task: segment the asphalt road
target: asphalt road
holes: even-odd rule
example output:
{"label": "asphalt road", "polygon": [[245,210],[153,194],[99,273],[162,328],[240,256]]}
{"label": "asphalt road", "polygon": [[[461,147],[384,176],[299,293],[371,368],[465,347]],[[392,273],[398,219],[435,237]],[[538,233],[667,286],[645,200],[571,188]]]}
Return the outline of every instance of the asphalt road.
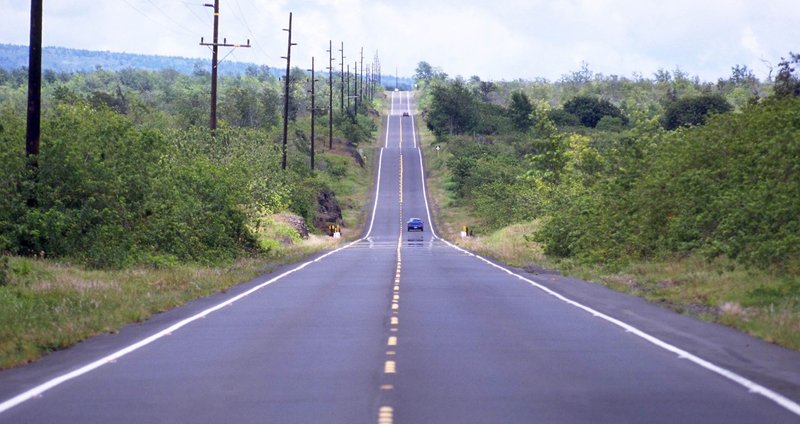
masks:
{"label": "asphalt road", "polygon": [[[0,372],[0,423],[148,423],[152,422],[231,423],[628,423],[800,423],[800,354],[762,342],[732,330],[686,317],[594,284],[553,274],[530,275],[458,249],[434,235],[426,200],[421,156],[414,127],[414,100],[407,92],[395,92],[380,154],[376,201],[363,239],[241,285],[226,293],[202,299],[111,335],[99,336],[28,366]],[[423,233],[406,233],[404,226],[409,217],[421,217],[427,225]]]}

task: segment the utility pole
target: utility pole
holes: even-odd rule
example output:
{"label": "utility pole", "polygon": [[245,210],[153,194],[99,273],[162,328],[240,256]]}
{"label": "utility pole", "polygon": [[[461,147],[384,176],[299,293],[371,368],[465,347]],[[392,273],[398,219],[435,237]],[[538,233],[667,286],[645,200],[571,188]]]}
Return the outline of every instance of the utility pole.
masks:
{"label": "utility pole", "polygon": [[364,74],[363,51],[363,47],[362,45],[360,52],[360,70],[359,87],[358,91],[359,101],[363,103],[363,96]]}
{"label": "utility pole", "polygon": [[[374,60],[374,66],[375,82],[377,82],[378,86],[382,86],[381,67],[380,63],[379,54],[377,50],[376,49]],[[373,96],[373,98],[376,93],[374,92],[377,91],[377,87],[374,88]]]}
{"label": "utility pole", "polygon": [[199,45],[210,46],[212,50],[211,94],[209,127],[212,135],[215,135],[217,126],[217,91],[218,69],[218,49],[220,46],[237,48],[238,47],[250,48],[250,42],[248,38],[246,45],[228,44],[226,39],[223,39],[223,43],[218,43],[219,21],[219,0],[215,0],[213,4],[205,3],[204,7],[212,7],[214,11],[212,43],[205,43],[203,36]]}
{"label": "utility pole", "polygon": [[311,97],[311,136],[310,144],[311,148],[310,157],[310,167],[313,172],[315,165],[315,116],[316,112],[315,103],[315,71],[314,58],[312,55],[312,66],[310,70],[311,74],[311,91],[310,89]]}
{"label": "utility pole", "polygon": [[26,138],[26,155],[30,161],[30,165],[35,171],[38,167],[38,160],[40,136],[41,104],[41,77],[43,0],[31,0],[29,60],[29,72],[27,117]]}
{"label": "utility pole", "polygon": [[358,62],[356,61],[354,62],[353,79],[353,100],[354,104],[353,121],[355,122],[356,117],[358,113],[358,103],[359,99],[358,94]]}
{"label": "utility pole", "polygon": [[332,150],[332,142],[333,120],[333,82],[332,73],[333,71],[332,40],[329,40],[329,64],[328,68],[329,72],[329,108],[328,112],[329,118],[329,150]]}
{"label": "utility pole", "polygon": [[290,67],[291,49],[293,45],[297,45],[296,43],[292,43],[291,39],[292,33],[292,14],[290,11],[289,18],[289,28],[283,30],[288,32],[288,41],[287,56],[281,58],[286,59],[285,89],[284,108],[283,138],[282,145],[282,168],[284,171],[287,167],[287,146],[288,124],[289,101],[290,89]]}
{"label": "utility pole", "polygon": [[372,71],[372,67],[371,65],[367,65],[367,73],[366,77],[367,83],[367,98],[371,101],[373,98],[372,91],[372,77],[373,79]]}
{"label": "utility pole", "polygon": [[[341,42],[341,49],[339,50],[341,53],[341,64],[340,62],[341,70],[341,94],[340,98],[341,104],[340,111],[344,114],[344,103],[345,99],[344,95],[345,79],[345,64],[344,59],[345,59],[343,47],[343,42]],[[349,72],[349,66],[348,68],[348,74]],[[349,102],[348,107],[349,109]]]}

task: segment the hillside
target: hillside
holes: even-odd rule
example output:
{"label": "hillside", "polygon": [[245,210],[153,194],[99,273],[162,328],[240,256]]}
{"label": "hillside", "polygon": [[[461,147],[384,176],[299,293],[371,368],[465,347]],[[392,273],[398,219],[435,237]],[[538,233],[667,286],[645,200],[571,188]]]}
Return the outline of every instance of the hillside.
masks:
{"label": "hillside", "polygon": [[[197,68],[204,70],[210,69],[210,60],[206,59],[166,56],[149,55],[103,51],[95,51],[57,47],[44,47],[42,56],[43,68],[59,72],[67,72],[90,71],[100,68],[111,71],[116,71],[128,68],[150,70],[173,69],[185,74],[190,74]],[[28,66],[28,46],[0,44],[0,67],[8,70]],[[219,67],[221,74],[244,74],[249,67],[260,65],[249,63],[226,61]],[[280,73],[281,69],[270,69],[274,73]]]}

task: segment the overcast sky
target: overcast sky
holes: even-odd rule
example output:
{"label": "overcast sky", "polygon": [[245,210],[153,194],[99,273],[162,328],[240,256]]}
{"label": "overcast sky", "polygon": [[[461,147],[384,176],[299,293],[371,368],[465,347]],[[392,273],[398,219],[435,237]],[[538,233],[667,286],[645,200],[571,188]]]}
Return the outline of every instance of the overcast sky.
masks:
{"label": "overcast sky", "polygon": [[[580,68],[585,61],[593,72],[631,76],[636,73],[649,77],[660,68],[671,70],[677,68],[708,81],[728,76],[733,65],[748,65],[761,79],[789,51],[800,52],[800,0],[337,0],[221,0],[220,36],[233,43],[251,41],[251,49],[236,49],[228,58],[282,68],[286,51],[288,15],[293,11],[293,65],[309,69],[312,55],[316,57],[317,69],[327,66],[328,40],[333,40],[336,57],[343,41],[346,60],[352,67],[363,45],[366,62],[370,62],[378,50],[384,74],[413,75],[418,63],[423,60],[453,76],[478,76],[484,80],[507,80],[543,77],[553,80]],[[98,50],[210,58],[209,48],[198,45],[201,37],[212,38],[212,13],[203,3],[214,0],[45,0],[43,45]],[[30,2],[26,0],[0,0],[0,42],[28,45]]]}

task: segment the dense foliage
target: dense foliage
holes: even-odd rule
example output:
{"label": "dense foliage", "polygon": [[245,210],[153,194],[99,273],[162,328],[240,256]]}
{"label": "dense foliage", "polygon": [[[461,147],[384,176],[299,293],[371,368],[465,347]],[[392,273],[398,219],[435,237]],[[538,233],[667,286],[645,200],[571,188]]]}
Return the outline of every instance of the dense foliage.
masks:
{"label": "dense foliage", "polygon": [[[208,130],[208,76],[200,71],[188,76],[171,70],[154,72],[129,69],[118,72],[98,71],[77,74],[49,73],[45,81],[41,148],[34,167],[25,155],[24,81],[8,77],[0,81],[0,252],[63,258],[94,267],[123,267],[135,264],[167,265],[180,262],[219,263],[270,248],[257,240],[264,216],[289,210],[314,224],[319,192],[333,198],[332,180],[345,175],[354,162],[341,163],[336,155],[319,155],[316,172],[309,171],[309,110],[307,89],[299,77],[294,85],[289,169],[281,171],[280,86],[267,70],[252,68],[243,76],[223,78],[220,85],[219,128],[214,138]],[[338,115],[335,121],[337,140],[349,138],[345,151],[369,139],[375,126],[363,109],[357,116]],[[327,134],[327,120],[317,119],[317,134]]]}
{"label": "dense foliage", "polygon": [[686,97],[671,103],[666,109],[663,116],[662,121],[663,126],[668,130],[672,130],[682,126],[688,126],[704,124],[708,115],[716,113],[724,113],[729,111],[733,108],[721,95],[715,94]]}
{"label": "dense foliage", "polygon": [[[734,67],[731,77],[712,84],[690,79],[683,73],[660,71],[653,80],[594,75],[585,68],[554,83],[544,81],[500,83],[487,95],[476,80],[432,80],[422,98],[429,125],[448,155],[449,187],[457,203],[468,204],[490,229],[538,219],[538,231],[528,236],[540,242],[548,255],[586,262],[612,262],[698,253],[711,257],[723,256],[753,267],[795,269],[800,261],[800,144],[800,99],[775,84],[758,82],[745,67]],[[458,100],[468,98],[473,110],[498,110],[497,114],[449,115],[445,112],[457,106],[443,92],[463,93]],[[484,130],[487,119],[502,115],[503,109],[512,124]],[[798,78],[787,62],[785,82]],[[525,120],[520,116],[527,104],[532,108]],[[472,131],[450,131],[454,128],[467,128]],[[459,126],[449,125],[456,118]]]}
{"label": "dense foliage", "polygon": [[563,110],[577,117],[578,121],[584,126],[594,128],[605,117],[619,118],[624,122],[628,121],[622,114],[621,110],[612,104],[608,100],[587,96],[577,96],[564,103]]}

